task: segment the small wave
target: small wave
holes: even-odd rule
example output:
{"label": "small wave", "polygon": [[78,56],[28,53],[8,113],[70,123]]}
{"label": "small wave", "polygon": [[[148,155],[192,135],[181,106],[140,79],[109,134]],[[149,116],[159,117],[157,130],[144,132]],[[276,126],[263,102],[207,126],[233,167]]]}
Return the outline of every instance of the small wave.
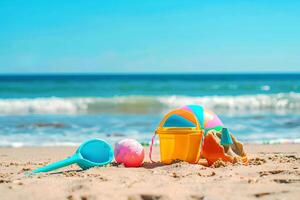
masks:
{"label": "small wave", "polygon": [[161,99],[166,105],[179,106],[191,104],[198,104],[203,105],[216,111],[234,112],[235,111],[280,111],[295,111],[300,108],[300,93],[281,93],[277,94],[264,94],[252,95],[230,96],[217,96],[195,97],[176,97],[176,96],[165,99]]}
{"label": "small wave", "polygon": [[[16,141],[0,141],[0,147],[11,147],[15,148],[28,147],[56,147],[69,146],[71,147],[78,146],[82,143],[80,141],[76,142],[63,141],[57,142],[49,141],[45,142],[41,141],[38,137],[36,140],[32,141],[14,142]],[[291,139],[283,138],[277,138],[279,139],[265,140],[253,140],[243,141],[243,143],[248,144],[299,144],[300,142],[300,138]],[[142,143],[147,146],[151,143],[148,141],[145,142],[139,141]],[[155,145],[159,145],[159,141],[157,141]]]}
{"label": "small wave", "polygon": [[10,141],[6,141],[4,142],[0,142],[0,147],[11,147],[15,148],[28,147],[53,147],[70,146],[78,146],[81,144],[78,142],[44,142],[39,141],[27,142],[18,142]]}
{"label": "small wave", "polygon": [[221,112],[262,111],[272,111],[295,112],[300,109],[300,93],[281,93],[277,94],[264,94],[252,95],[230,96],[206,96],[202,97],[182,96],[120,96],[103,98],[98,97],[84,98],[61,98],[57,97],[28,99],[0,99],[0,115],[16,115],[39,114],[71,114],[104,113],[157,113],[162,113],[169,109],[189,104],[194,104],[203,105],[217,112]]}
{"label": "small wave", "polygon": [[300,138],[293,139],[281,138],[277,138],[279,139],[266,140],[260,141],[262,140],[249,141],[244,142],[246,143],[251,144],[255,143],[253,144],[299,144],[300,142]]}

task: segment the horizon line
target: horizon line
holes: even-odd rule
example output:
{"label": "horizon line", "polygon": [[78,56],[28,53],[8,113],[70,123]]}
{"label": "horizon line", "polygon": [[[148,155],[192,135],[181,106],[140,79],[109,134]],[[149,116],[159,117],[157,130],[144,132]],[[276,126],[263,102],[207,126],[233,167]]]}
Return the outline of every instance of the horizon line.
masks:
{"label": "horizon line", "polygon": [[0,73],[0,76],[36,76],[55,75],[59,76],[68,75],[72,76],[73,75],[125,75],[261,75],[267,74],[274,75],[300,75],[300,71],[290,72],[282,72],[278,71],[274,72],[266,72],[268,71],[262,72],[241,72],[235,71],[237,72],[51,72],[23,73]]}

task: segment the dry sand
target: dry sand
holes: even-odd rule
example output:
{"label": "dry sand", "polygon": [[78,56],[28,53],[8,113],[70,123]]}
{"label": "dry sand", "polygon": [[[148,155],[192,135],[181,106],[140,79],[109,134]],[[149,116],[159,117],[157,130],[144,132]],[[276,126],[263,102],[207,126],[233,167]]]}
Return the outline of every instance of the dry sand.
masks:
{"label": "dry sand", "polygon": [[[300,144],[283,144],[279,145],[245,145],[251,163],[247,166],[236,165],[220,166],[216,168],[212,168],[180,162],[170,165],[152,164],[146,161],[143,167],[137,168],[125,168],[121,166],[110,166],[90,169],[85,171],[78,171],[78,167],[74,166],[69,167],[55,173],[36,175],[29,177],[24,176],[24,172],[71,155],[76,150],[70,147],[32,148],[0,148],[0,200],[29,199],[79,199],[83,200],[92,199],[125,199],[129,200],[176,199],[204,200],[237,199],[286,199],[291,200],[300,198]],[[155,159],[159,158],[158,148],[155,148]]]}

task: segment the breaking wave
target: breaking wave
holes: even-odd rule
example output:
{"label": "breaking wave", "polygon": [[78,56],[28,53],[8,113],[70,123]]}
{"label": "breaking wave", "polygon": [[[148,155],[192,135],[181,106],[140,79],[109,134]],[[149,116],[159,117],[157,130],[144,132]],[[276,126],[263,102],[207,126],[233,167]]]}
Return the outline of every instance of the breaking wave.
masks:
{"label": "breaking wave", "polygon": [[169,109],[189,104],[194,104],[203,105],[217,112],[244,112],[255,111],[294,112],[300,111],[300,93],[280,93],[278,94],[263,94],[251,95],[229,96],[205,96],[201,97],[183,96],[129,96],[101,97],[79,98],[81,97],[71,98],[66,98],[54,97],[46,98],[0,99],[0,115],[16,115],[39,114],[82,114],[105,113],[151,113],[164,112]]}

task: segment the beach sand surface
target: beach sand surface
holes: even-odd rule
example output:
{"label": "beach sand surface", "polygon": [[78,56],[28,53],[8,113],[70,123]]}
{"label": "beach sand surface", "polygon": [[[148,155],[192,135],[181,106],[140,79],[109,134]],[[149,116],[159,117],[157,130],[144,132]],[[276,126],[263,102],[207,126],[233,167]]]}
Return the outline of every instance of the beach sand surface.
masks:
{"label": "beach sand surface", "polygon": [[[121,165],[113,165],[81,171],[75,165],[61,169],[51,173],[28,176],[23,175],[28,171],[44,165],[72,155],[76,148],[66,147],[39,147],[17,148],[0,148],[0,200],[27,199],[66,199],[71,200],[75,199],[82,200],[104,199],[145,200],[159,200],[176,199],[199,200],[242,199],[286,199],[291,200],[300,198],[300,144],[284,144],[264,145],[253,144],[245,146],[250,162],[248,166],[238,165],[225,165],[221,163],[213,168],[191,163],[179,162],[169,165],[163,165],[159,163],[150,163],[148,159],[148,151],[146,147],[145,164],[139,168],[126,168]],[[159,160],[159,148],[155,147],[154,159]]]}

